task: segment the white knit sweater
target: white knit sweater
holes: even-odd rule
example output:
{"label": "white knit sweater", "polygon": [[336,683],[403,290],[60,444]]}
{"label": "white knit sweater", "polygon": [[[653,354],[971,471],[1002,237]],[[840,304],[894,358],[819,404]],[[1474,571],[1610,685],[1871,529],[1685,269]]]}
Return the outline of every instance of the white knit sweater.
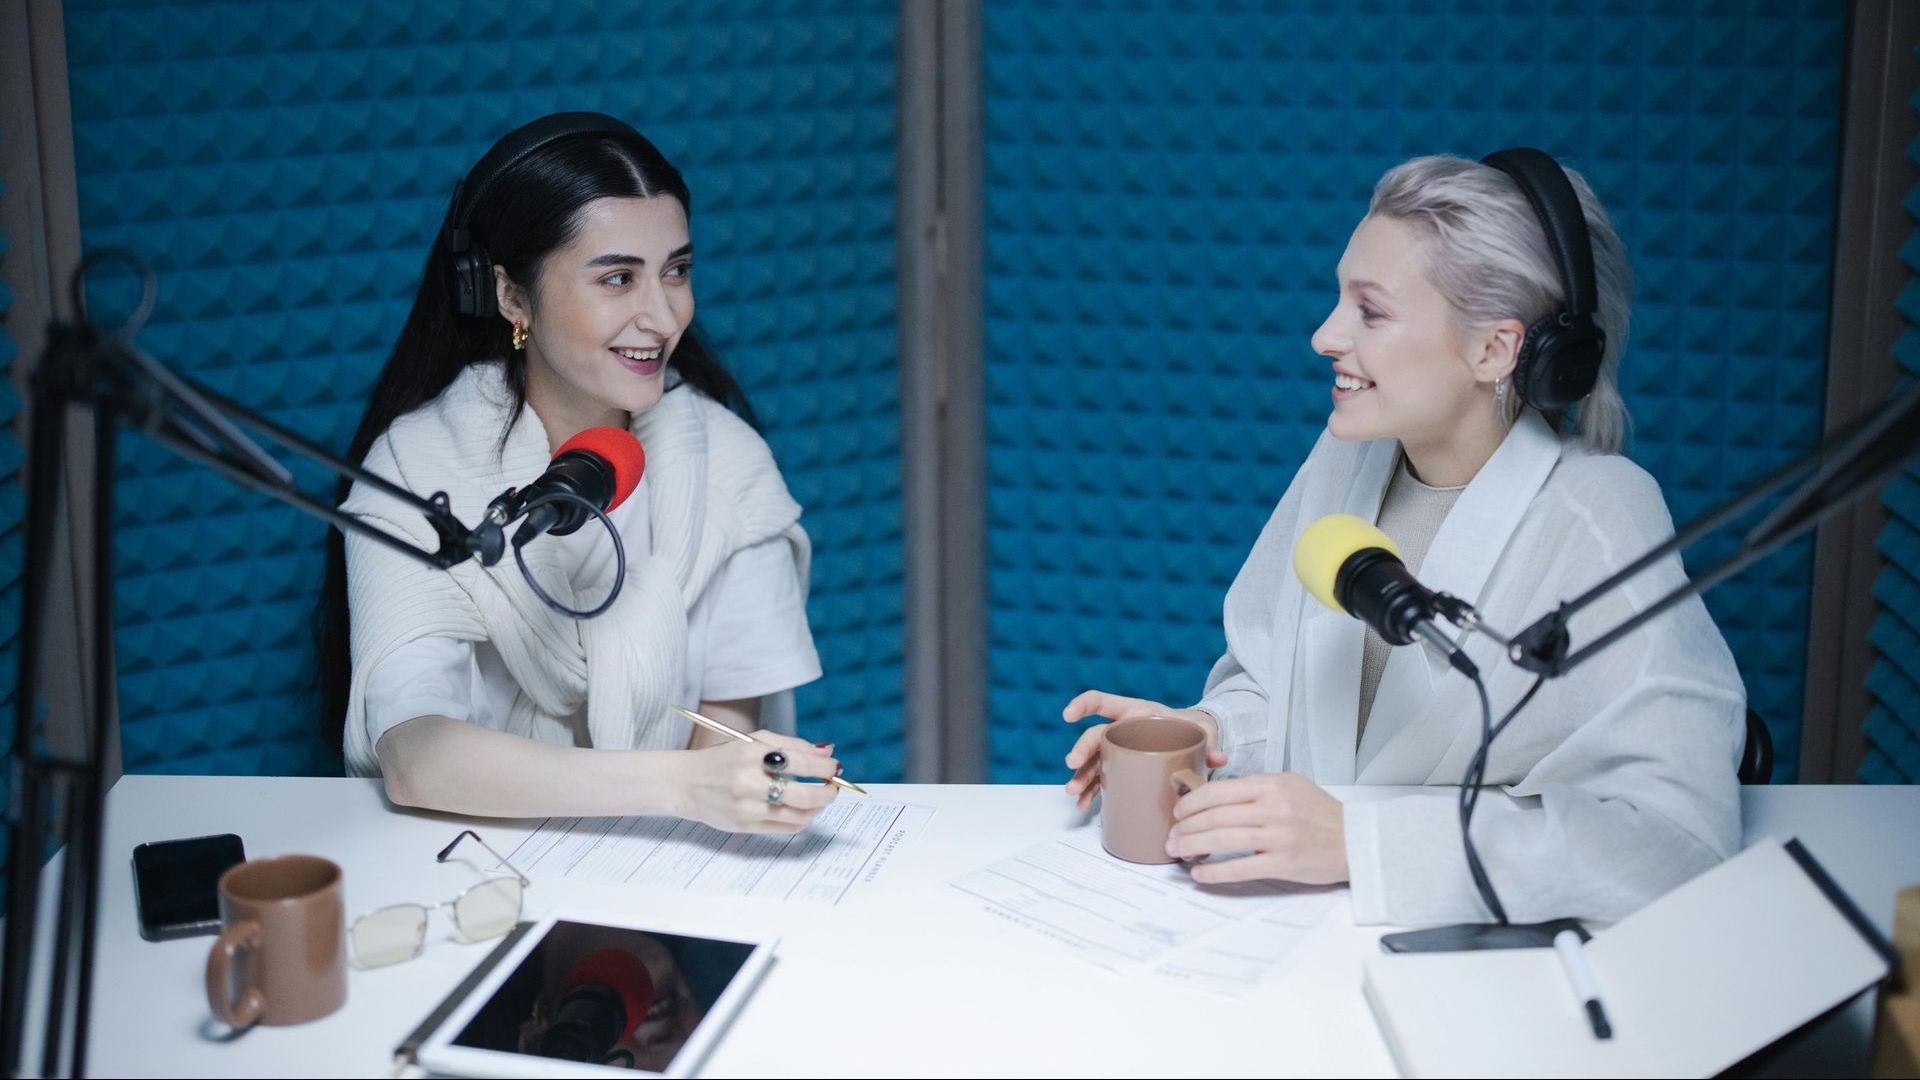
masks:
{"label": "white knit sweater", "polygon": [[[528,587],[511,556],[489,569],[472,560],[442,572],[351,533],[345,541],[351,627],[352,681],[342,747],[350,775],[374,776],[381,772],[363,713],[367,674],[394,649],[427,635],[492,643],[521,689],[506,730],[548,743],[619,748],[676,748],[686,746],[690,729],[668,707],[685,662],[688,611],[725,560],[740,549],[784,534],[791,544],[803,589],[808,579],[810,543],[798,524],[799,512],[764,441],[742,420],[691,387],[680,387],[633,420],[632,430],[646,449],[651,553],[629,544],[625,588],[612,608],[597,619],[578,621],[551,611]],[[439,397],[396,421],[371,447],[363,466],[422,496],[445,490],[455,516],[471,526],[501,490],[530,483],[545,470],[550,456],[547,432],[531,408],[523,405],[503,447],[499,440],[512,404],[502,364],[490,361],[469,366]],[[421,514],[389,496],[356,484],[342,508],[432,550],[438,542]],[[529,568],[556,601],[578,609],[599,599],[571,595],[556,546],[535,543],[523,549]],[[584,703],[584,731],[576,725]]]}

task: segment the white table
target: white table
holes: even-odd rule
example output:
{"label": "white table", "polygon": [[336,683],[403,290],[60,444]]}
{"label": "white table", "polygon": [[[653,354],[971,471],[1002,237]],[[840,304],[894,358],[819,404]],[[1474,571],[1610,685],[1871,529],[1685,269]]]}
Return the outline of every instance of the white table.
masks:
{"label": "white table", "polygon": [[[1116,977],[1042,947],[983,912],[947,881],[1082,820],[1055,786],[878,786],[873,796],[938,807],[930,828],[901,850],[874,883],[857,885],[837,907],[676,894],[537,876],[527,901],[529,916],[566,905],[779,933],[778,961],[702,1070],[704,1075],[1393,1075],[1393,1066],[1360,993],[1361,962],[1382,931],[1352,927],[1343,907],[1289,959],[1290,971],[1251,1000],[1233,1001]],[[260,1028],[223,1042],[204,1005],[203,975],[208,937],[154,944],[138,937],[129,854],[139,842],[228,831],[243,835],[250,856],[302,852],[330,857],[344,867],[347,917],[388,902],[450,898],[475,880],[470,864],[435,864],[434,852],[470,824],[503,852],[538,822],[473,822],[445,815],[393,811],[372,780],[127,776],[110,792],[90,1068],[96,1075],[367,1076],[391,1074],[390,1050],[492,946],[448,939],[438,915],[423,956],[392,968],[352,972],[345,1008],[320,1022],[288,1028]],[[1746,790],[1748,835],[1798,835],[1884,931],[1890,924],[1895,890],[1920,881],[1920,788],[1786,787]],[[1863,1001],[1824,1027],[1815,1048],[1824,1072],[1863,1070],[1871,1004]],[[1338,791],[1343,797],[1374,798],[1399,791]]]}

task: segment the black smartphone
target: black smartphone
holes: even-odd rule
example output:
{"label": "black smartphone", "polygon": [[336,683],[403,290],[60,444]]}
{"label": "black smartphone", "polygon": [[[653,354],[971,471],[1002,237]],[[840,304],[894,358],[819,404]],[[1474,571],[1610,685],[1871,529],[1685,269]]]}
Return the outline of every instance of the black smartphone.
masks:
{"label": "black smartphone", "polygon": [[139,844],[133,851],[136,900],[141,935],[152,942],[218,932],[220,925],[217,881],[227,869],[245,860],[241,837],[231,833]]}

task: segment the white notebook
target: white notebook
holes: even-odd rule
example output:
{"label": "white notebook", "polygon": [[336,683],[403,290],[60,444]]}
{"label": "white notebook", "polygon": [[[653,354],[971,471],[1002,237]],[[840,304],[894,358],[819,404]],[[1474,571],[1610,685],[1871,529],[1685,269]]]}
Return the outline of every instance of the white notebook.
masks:
{"label": "white notebook", "polygon": [[1595,936],[1585,949],[1615,1036],[1597,1039],[1553,949],[1521,949],[1439,954],[1381,954],[1365,959],[1364,991],[1403,1075],[1562,1076],[1715,1075],[1882,980],[1893,969],[1892,949],[1798,843],[1764,840]]}

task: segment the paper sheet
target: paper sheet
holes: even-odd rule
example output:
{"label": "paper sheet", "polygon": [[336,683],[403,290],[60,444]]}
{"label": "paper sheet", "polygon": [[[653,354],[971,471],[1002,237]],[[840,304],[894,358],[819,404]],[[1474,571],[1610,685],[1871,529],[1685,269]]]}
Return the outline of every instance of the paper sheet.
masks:
{"label": "paper sheet", "polygon": [[509,855],[509,860],[532,877],[555,874],[576,879],[748,897],[838,903],[856,881],[872,881],[901,843],[923,828],[934,812],[932,807],[858,799],[839,799],[818,814],[807,830],[797,834],[733,834],[698,823],[670,817],[549,817]]}
{"label": "paper sheet", "polygon": [[1284,972],[1293,950],[1314,933],[1334,906],[1339,890],[1302,890],[1276,898],[1272,908],[1257,918],[1239,922],[1207,935],[1168,956],[1152,971],[1155,978],[1223,996],[1242,997]]}
{"label": "paper sheet", "polygon": [[951,885],[979,899],[991,913],[1062,944],[1093,964],[1124,974],[1151,970],[1156,976],[1214,992],[1235,995],[1252,990],[1273,972],[1279,960],[1314,929],[1332,907],[1338,890],[1306,890],[1273,883],[1204,886],[1194,883],[1185,868],[1175,864],[1150,866],[1127,863],[1104,852],[1095,827],[1072,831],[954,880]]}

